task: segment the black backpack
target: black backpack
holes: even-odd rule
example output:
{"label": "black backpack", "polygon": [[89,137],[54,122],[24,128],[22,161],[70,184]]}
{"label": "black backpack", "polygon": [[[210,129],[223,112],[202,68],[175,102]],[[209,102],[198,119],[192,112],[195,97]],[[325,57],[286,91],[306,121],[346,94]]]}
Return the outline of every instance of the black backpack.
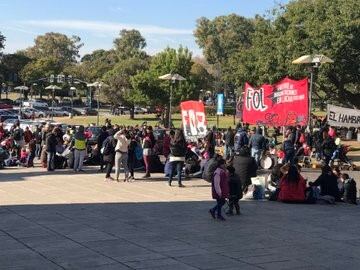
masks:
{"label": "black backpack", "polygon": [[344,201],[348,203],[355,204],[357,204],[357,195],[356,182],[352,179],[350,179],[346,181],[344,185]]}
{"label": "black backpack", "polygon": [[114,146],[112,144],[111,139],[109,136],[103,143],[102,148],[103,146],[103,149],[102,154],[105,155],[109,155],[113,153],[114,151]]}
{"label": "black backpack", "polygon": [[216,158],[212,158],[205,164],[203,173],[202,178],[206,181],[212,184],[213,178],[214,173],[218,166],[218,160]]}
{"label": "black backpack", "polygon": [[22,138],[22,130],[20,129],[15,129],[13,135],[14,140],[16,141],[20,141]]}

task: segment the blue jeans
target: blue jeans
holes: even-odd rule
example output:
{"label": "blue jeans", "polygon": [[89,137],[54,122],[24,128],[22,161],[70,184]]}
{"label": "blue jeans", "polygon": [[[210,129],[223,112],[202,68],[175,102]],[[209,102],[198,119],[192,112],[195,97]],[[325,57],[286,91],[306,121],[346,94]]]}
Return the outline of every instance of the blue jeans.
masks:
{"label": "blue jeans", "polygon": [[224,158],[226,159],[230,158],[233,154],[234,150],[234,147],[232,146],[226,146],[225,144],[224,154]]}
{"label": "blue jeans", "polygon": [[217,213],[217,217],[223,216],[222,215],[221,213],[222,209],[222,208],[226,201],[224,201],[226,200],[222,198],[220,199],[215,200],[217,201],[217,202],[216,206],[212,208],[212,211],[215,213]]}
{"label": "blue jeans", "polygon": [[175,168],[177,172],[178,184],[181,184],[181,178],[182,170],[184,162],[182,161],[173,161],[172,163],[171,161],[172,169],[172,173],[170,175],[168,180],[170,184],[171,184],[174,173]]}
{"label": "blue jeans", "polygon": [[47,152],[47,170],[49,171],[53,171],[55,169],[55,165],[54,161],[55,157],[55,152]]}

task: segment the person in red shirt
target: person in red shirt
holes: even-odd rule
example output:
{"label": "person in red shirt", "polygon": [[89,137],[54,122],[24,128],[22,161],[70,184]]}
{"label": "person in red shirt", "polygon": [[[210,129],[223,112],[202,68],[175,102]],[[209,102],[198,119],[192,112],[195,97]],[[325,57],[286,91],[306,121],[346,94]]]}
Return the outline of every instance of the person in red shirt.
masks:
{"label": "person in red shirt", "polygon": [[287,202],[305,202],[305,196],[306,182],[299,172],[295,165],[286,164],[280,169],[284,174],[280,181],[280,190],[278,198],[278,201]]}

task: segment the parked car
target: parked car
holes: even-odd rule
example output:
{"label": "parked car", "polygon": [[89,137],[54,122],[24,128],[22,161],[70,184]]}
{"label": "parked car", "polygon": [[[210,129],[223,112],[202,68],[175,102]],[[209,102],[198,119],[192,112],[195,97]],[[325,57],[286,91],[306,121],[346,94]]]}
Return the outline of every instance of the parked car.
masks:
{"label": "parked car", "polygon": [[4,111],[3,111],[1,112],[0,113],[0,122],[4,122],[9,119],[11,119],[18,120],[19,116],[14,114],[9,113]]}
{"label": "parked car", "polygon": [[4,101],[0,101],[0,109],[12,109],[13,107],[13,105],[5,102]]}
{"label": "parked car", "polygon": [[96,115],[98,114],[97,110],[87,107],[80,109],[81,116],[82,115],[87,115],[91,116],[92,115]]}
{"label": "parked car", "polygon": [[134,113],[137,114],[146,114],[148,111],[146,108],[138,107],[134,107]]}
{"label": "parked car", "polygon": [[25,115],[29,118],[32,118],[33,114],[35,118],[43,118],[47,116],[47,113],[45,111],[37,110],[39,109],[29,108],[25,108],[23,111]]}
{"label": "parked car", "polygon": [[49,116],[62,117],[69,116],[70,114],[69,112],[61,109],[62,108],[56,107],[50,107],[48,113]]}
{"label": "parked car", "polygon": [[70,115],[70,112],[73,116],[77,116],[81,115],[81,112],[77,109],[71,108],[73,107],[64,106],[60,108],[65,111],[67,111]]}
{"label": "parked car", "polygon": [[30,100],[28,101],[24,101],[23,104],[24,107],[39,107],[43,108],[44,107],[48,107],[48,104],[46,102],[38,100]]}

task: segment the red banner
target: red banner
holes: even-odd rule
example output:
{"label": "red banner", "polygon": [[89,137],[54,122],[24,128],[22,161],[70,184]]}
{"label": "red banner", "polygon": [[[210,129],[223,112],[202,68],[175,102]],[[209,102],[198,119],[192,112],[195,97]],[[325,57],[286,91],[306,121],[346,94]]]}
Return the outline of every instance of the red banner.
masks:
{"label": "red banner", "polygon": [[273,85],[264,85],[257,89],[246,83],[244,92],[243,113],[243,122],[259,125],[270,126],[288,126],[299,125],[306,126],[308,119],[308,80],[307,78],[297,81],[286,78]]}
{"label": "red banner", "polygon": [[207,123],[205,115],[205,110],[203,102],[199,101],[185,101],[180,104],[182,117],[182,122],[185,136],[189,139],[194,140],[201,138],[205,136],[207,131]]}

